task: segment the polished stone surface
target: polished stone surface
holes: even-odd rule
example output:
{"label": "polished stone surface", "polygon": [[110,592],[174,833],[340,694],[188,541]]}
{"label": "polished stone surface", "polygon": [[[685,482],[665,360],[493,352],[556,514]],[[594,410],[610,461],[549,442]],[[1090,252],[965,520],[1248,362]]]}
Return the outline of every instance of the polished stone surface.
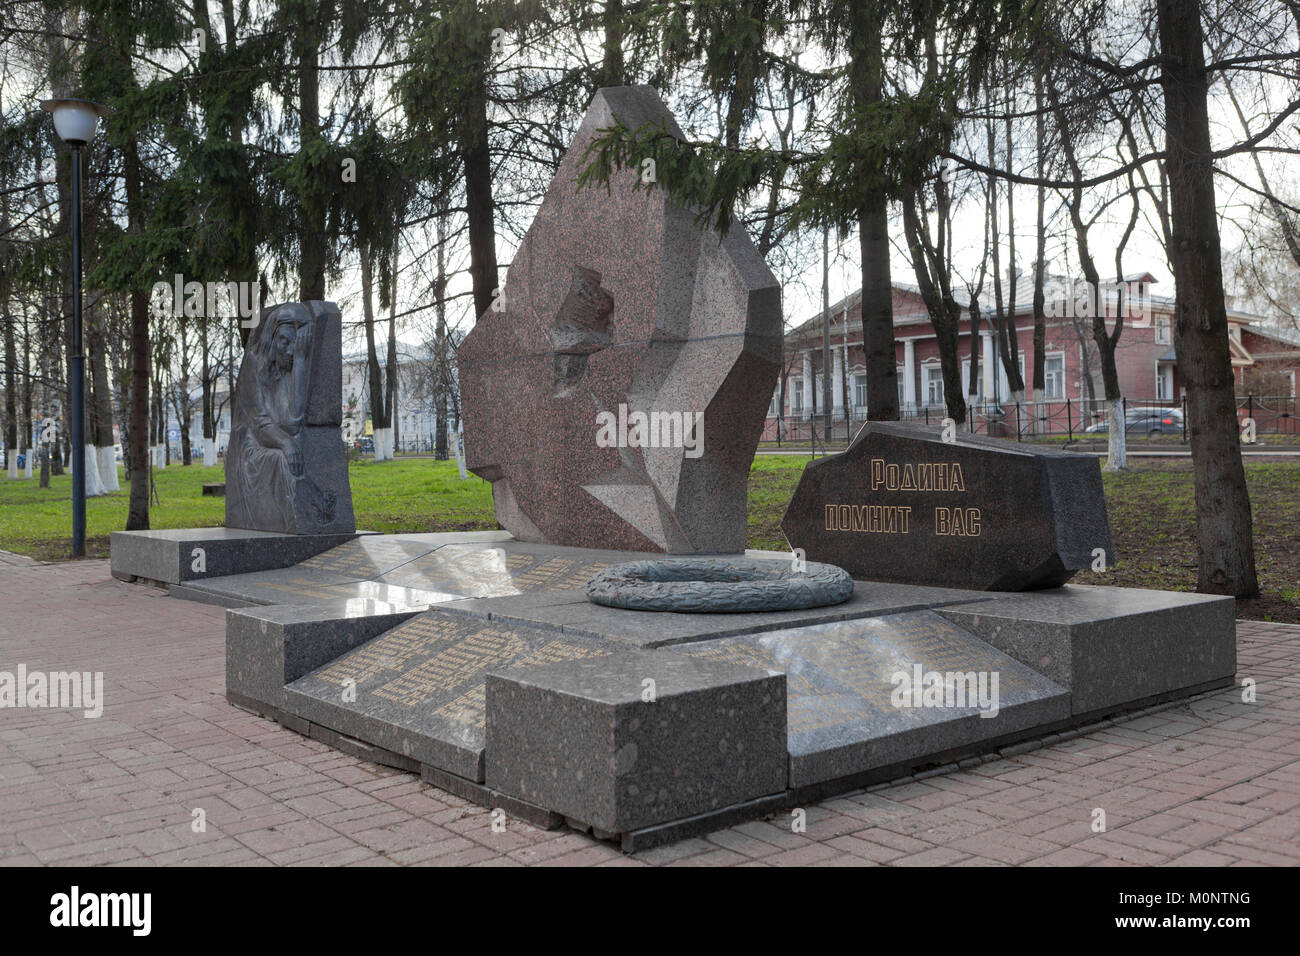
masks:
{"label": "polished stone surface", "polygon": [[1064,584],[1077,570],[1092,566],[1099,553],[1107,566],[1115,564],[1098,460],[1062,451],[971,435],[958,429],[953,442],[942,442],[940,428],[913,423],[868,422],[844,453],[811,462],[805,469],[781,525],[790,546],[805,549],[807,559],[845,567],[854,578],[1006,591],[1053,587]]}
{"label": "polished stone surface", "polygon": [[[489,534],[405,535],[353,540],[289,569],[185,583],[195,593],[276,603],[228,614],[228,698],[333,746],[436,779],[616,835],[754,811],[769,801],[860,786],[1229,680],[1235,665],[1231,599],[1079,586],[1015,593],[858,581],[844,604],[796,611],[719,614],[630,611],[591,604],[582,586],[595,571],[628,558],[628,554],[513,541]],[[919,707],[894,695],[919,684]],[[774,681],[779,682],[782,719],[773,722]],[[642,699],[649,679],[658,704]]]}
{"label": "polished stone surface", "polygon": [[538,590],[582,588],[592,575],[606,566],[606,562],[590,555],[538,553],[505,545],[494,547],[448,545],[383,575],[383,581],[417,588],[443,590],[466,597],[488,597],[513,595]]}
{"label": "polished stone surface", "polygon": [[266,572],[218,576],[190,582],[183,596],[221,598],[239,604],[304,604],[341,598],[365,598],[429,604],[468,599],[517,595],[542,590],[580,588],[598,571],[624,555],[614,552],[597,552],[500,541],[498,532],[468,533],[457,538],[444,535],[400,535],[365,537],[341,545],[291,567]]}
{"label": "polished stone surface", "polygon": [[490,787],[613,834],[705,813],[786,789],[786,705],[784,676],[725,661],[699,660],[653,652],[621,651],[615,654],[489,673],[486,680],[487,734],[486,781]]}
{"label": "polished stone surface", "polygon": [[[1067,718],[1069,697],[1061,687],[929,610],[685,644],[670,649],[693,659],[732,663],[786,674],[789,716],[790,787],[796,788],[909,761]],[[933,702],[913,689],[935,686]]]}
{"label": "polished stone surface", "polygon": [[490,668],[535,666],[607,653],[599,642],[521,626],[504,627],[480,618],[434,610],[419,615],[289,684],[285,691],[286,709],[313,723],[475,781],[483,781],[484,677]]}
{"label": "polished stone surface", "polygon": [[279,605],[244,608],[227,612],[226,643],[226,690],[236,695],[244,705],[257,704],[267,713],[285,710],[285,686],[357,646],[383,634],[424,610],[425,606],[362,598],[331,600],[307,606]]}
{"label": "polished stone surface", "polygon": [[1069,585],[1063,588],[1030,594],[1001,595],[990,601],[942,608],[939,613],[1070,690],[1073,714],[1082,715],[1233,675],[1236,670],[1235,602],[1231,597],[1139,589]]}
{"label": "polished stone surface", "polygon": [[126,580],[141,578],[166,584],[209,580],[229,575],[291,567],[318,554],[344,545],[358,536],[354,533],[311,535],[297,535],[232,528],[192,528],[139,531],[115,531],[110,534],[110,565],[114,576]]}
{"label": "polished stone surface", "polygon": [[652,552],[741,552],[746,542],[746,481],[776,379],[783,344],[779,285],[739,225],[724,238],[697,223],[694,211],[669,203],[663,190],[639,188],[641,169],[614,173],[608,189],[576,187],[584,152],[601,129],[620,121],[633,130],[651,122],[678,136],[682,135],[667,107],[649,86],[598,90],[508,271],[499,303],[484,313],[457,352],[463,398],[467,467],[492,482],[497,521],[520,540]]}
{"label": "polished stone surface", "polygon": [[796,627],[983,600],[989,596],[983,592],[871,582],[856,582],[853,596],[842,604],[798,610],[725,614],[637,611],[603,607],[589,602],[581,591],[540,592],[515,597],[456,602],[454,606],[458,611],[488,615],[494,620],[554,627],[567,634],[596,637],[649,649],[687,642]]}
{"label": "polished stone surface", "polygon": [[246,344],[234,396],[231,434],[226,453],[226,526],[295,534],[344,533],[355,529],[346,457],[341,432],[341,313],[332,302],[287,303],[263,311]]}

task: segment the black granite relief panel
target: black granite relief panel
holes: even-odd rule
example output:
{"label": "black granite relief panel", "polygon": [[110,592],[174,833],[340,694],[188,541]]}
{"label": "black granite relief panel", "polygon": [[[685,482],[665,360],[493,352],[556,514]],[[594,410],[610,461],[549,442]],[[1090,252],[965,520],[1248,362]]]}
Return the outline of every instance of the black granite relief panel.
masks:
{"label": "black granite relief panel", "polygon": [[347,463],[341,429],[341,313],[333,303],[315,301],[280,305],[264,310],[246,342],[233,402],[230,439],[225,453],[227,527],[297,534],[343,533],[355,530]]}

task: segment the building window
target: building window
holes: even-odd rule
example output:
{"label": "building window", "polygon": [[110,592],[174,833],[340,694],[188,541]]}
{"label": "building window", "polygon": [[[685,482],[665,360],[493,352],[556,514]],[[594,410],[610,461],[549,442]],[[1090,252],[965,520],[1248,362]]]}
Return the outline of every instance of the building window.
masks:
{"label": "building window", "polygon": [[854,406],[858,408],[867,408],[867,376],[864,374],[854,374]]}
{"label": "building window", "polygon": [[790,395],[790,408],[792,414],[800,414],[803,410],[803,382],[802,378],[789,379],[788,387]]}
{"label": "building window", "polygon": [[1154,317],[1155,341],[1158,344],[1169,344],[1171,340],[1170,329],[1170,317],[1167,315],[1158,315]]}
{"label": "building window", "polygon": [[1159,363],[1157,367],[1156,384],[1157,400],[1164,401],[1173,400],[1173,366],[1167,363]]}
{"label": "building window", "polygon": [[1044,400],[1063,400],[1065,396],[1065,362],[1063,353],[1044,355]]}
{"label": "building window", "polygon": [[778,384],[771,401],[767,413],[769,417],[778,417],[780,413],[781,386]]}
{"label": "building window", "polygon": [[944,387],[941,366],[937,365],[923,367],[922,372],[925,386],[926,404],[932,406],[944,406]]}

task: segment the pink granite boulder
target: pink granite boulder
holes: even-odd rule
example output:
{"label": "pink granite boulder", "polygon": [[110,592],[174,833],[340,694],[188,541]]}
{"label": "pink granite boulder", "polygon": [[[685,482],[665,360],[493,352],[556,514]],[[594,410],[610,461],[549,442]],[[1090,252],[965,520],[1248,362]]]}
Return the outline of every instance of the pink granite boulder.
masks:
{"label": "pink granite boulder", "polygon": [[520,540],[589,547],[677,553],[738,552],[745,548],[747,477],[778,375],[782,328],[779,285],[739,224],[725,236],[698,223],[694,211],[675,205],[660,188],[637,188],[642,170],[618,170],[606,188],[578,188],[576,181],[588,143],[617,120],[634,130],[649,122],[682,136],[668,109],[650,87],[621,87],[598,91],[508,272],[500,301],[483,315],[458,350],[468,468],[492,482],[497,521]]}

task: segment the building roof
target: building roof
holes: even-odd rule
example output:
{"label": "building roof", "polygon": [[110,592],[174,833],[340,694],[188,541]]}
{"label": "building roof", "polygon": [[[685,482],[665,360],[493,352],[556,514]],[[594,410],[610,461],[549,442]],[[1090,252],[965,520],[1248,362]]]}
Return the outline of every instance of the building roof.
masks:
{"label": "building roof", "polygon": [[[1015,315],[1019,317],[1030,316],[1032,312],[1034,285],[1032,272],[1021,270],[1017,275],[1015,289]],[[1158,282],[1154,275],[1146,271],[1125,274],[1124,283],[1140,283],[1147,284],[1151,305],[1163,307],[1161,311],[1173,312],[1175,297],[1162,295],[1150,290],[1149,286]],[[852,311],[861,302],[861,288],[832,304],[830,308],[832,334],[836,334],[840,316],[847,310]],[[822,311],[815,314],[788,332],[786,337],[800,339],[821,333],[824,324]],[[922,308],[918,310],[896,311],[894,315],[894,327],[930,323],[929,311]],[[1241,310],[1227,308],[1229,321],[1238,325],[1250,325],[1256,322],[1261,316]],[[892,289],[921,298],[920,287],[909,283],[892,282]],[[1055,285],[1059,287],[1066,283],[1066,277],[1049,273],[1045,278],[1045,288],[1049,290]],[[992,284],[986,281],[985,292],[981,299],[986,305],[992,301]],[[1004,290],[1004,301],[1011,302],[1009,291]],[[1300,348],[1300,336],[1291,343]],[[968,306],[963,305],[963,314],[967,311]],[[1271,331],[1263,334],[1273,335]]]}
{"label": "building roof", "polygon": [[[1295,330],[1277,327],[1271,325],[1265,326],[1256,325],[1249,330],[1254,335],[1260,338],[1265,339],[1280,346],[1278,355],[1289,357],[1288,353],[1300,349],[1300,333]],[[1259,353],[1263,355],[1272,356],[1276,353]]]}

